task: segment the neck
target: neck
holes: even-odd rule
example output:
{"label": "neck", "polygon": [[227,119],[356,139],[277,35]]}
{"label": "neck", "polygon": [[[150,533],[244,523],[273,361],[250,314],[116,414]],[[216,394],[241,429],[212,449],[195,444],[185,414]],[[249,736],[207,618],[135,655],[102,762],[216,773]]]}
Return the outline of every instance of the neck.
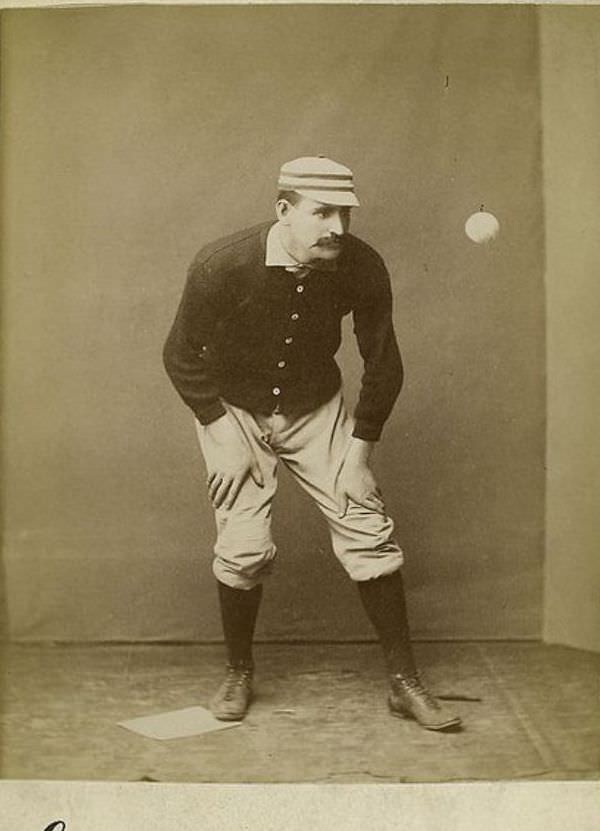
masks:
{"label": "neck", "polygon": [[296,244],[287,227],[282,225],[280,228],[280,236],[281,244],[288,254],[300,263],[307,263],[315,260],[316,258],[312,256],[304,249],[299,248]]}

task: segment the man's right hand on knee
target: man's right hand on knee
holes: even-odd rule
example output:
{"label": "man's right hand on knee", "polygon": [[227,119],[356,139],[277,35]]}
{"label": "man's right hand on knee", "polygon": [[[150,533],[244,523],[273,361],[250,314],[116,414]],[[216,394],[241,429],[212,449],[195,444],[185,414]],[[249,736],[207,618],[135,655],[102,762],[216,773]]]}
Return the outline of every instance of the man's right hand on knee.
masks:
{"label": "man's right hand on knee", "polygon": [[264,487],[264,480],[257,460],[241,430],[231,415],[226,414],[205,426],[205,434],[211,445],[210,459],[206,457],[208,494],[215,509],[221,508],[230,509],[233,505],[245,480],[250,476],[259,487]]}

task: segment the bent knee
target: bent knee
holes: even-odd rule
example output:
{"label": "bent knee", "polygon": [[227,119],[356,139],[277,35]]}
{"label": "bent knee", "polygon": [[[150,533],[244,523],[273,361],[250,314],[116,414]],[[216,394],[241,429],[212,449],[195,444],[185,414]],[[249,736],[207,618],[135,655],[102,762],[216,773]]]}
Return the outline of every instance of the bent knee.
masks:
{"label": "bent knee", "polygon": [[357,582],[379,578],[393,573],[401,568],[404,563],[404,556],[402,551],[397,545],[383,550],[375,550],[356,552],[345,552],[337,557],[351,579]]}
{"label": "bent knee", "polygon": [[213,573],[219,581],[233,588],[250,589],[262,582],[271,572],[277,552],[275,545],[271,545],[259,550],[225,551],[215,549],[215,557],[213,561]]}

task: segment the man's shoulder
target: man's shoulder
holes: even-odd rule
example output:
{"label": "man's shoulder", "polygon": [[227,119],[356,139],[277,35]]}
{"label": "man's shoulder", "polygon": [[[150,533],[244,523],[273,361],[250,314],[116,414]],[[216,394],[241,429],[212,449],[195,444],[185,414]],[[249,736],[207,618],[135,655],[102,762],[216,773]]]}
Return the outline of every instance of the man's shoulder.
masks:
{"label": "man's shoulder", "polygon": [[386,272],[386,267],[383,258],[375,248],[364,240],[352,234],[348,234],[345,249],[345,262],[349,268],[360,267],[375,271],[381,271]]}
{"label": "man's shoulder", "polygon": [[199,250],[194,259],[194,265],[210,266],[211,268],[230,267],[264,257],[264,241],[269,228],[274,221],[266,221],[221,237],[205,245]]}

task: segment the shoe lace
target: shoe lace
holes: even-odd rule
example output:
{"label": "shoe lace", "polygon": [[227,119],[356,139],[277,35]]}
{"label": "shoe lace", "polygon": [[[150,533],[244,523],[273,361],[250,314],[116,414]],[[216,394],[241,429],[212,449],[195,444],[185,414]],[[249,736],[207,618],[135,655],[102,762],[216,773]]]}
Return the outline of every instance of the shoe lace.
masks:
{"label": "shoe lace", "polygon": [[418,696],[427,704],[436,709],[440,709],[440,706],[437,700],[424,685],[418,674],[411,677],[398,675],[394,676],[399,685],[408,691],[411,691]]}
{"label": "shoe lace", "polygon": [[225,692],[224,696],[225,700],[231,700],[237,687],[248,686],[251,682],[253,671],[251,667],[244,666],[240,667],[228,664],[226,677],[224,682],[225,686]]}

